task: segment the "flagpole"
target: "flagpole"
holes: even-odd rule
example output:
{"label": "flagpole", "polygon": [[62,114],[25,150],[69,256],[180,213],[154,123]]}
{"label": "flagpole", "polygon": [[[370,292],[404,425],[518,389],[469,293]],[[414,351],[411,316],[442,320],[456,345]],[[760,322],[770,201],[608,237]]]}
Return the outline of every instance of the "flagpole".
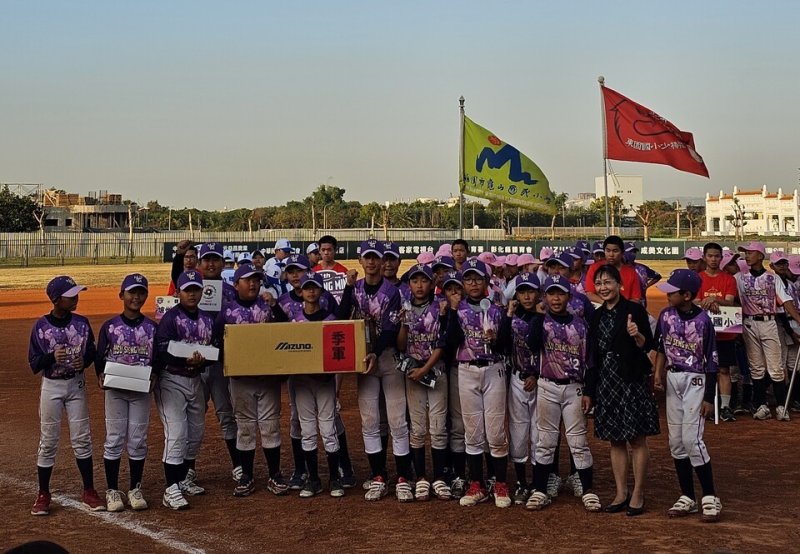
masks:
{"label": "flagpole", "polygon": [[464,176],[464,141],[465,127],[464,122],[465,112],[464,108],[465,102],[463,95],[459,97],[460,111],[460,138],[459,161],[459,238],[463,239],[464,198],[463,190]]}
{"label": "flagpole", "polygon": [[601,103],[602,125],[603,149],[603,175],[604,183],[605,205],[605,232],[606,236],[610,236],[609,219],[609,205],[607,169],[607,135],[605,111],[605,105],[602,90],[604,86],[604,78],[602,75],[598,77],[598,82],[601,88]]}

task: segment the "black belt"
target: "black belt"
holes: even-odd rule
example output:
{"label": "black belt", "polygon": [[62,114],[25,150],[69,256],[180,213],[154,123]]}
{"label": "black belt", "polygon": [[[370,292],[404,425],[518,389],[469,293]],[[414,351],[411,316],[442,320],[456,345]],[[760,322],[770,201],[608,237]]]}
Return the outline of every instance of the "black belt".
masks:
{"label": "black belt", "polygon": [[82,371],[80,372],[74,372],[72,373],[55,376],[45,376],[48,378],[54,380],[69,380],[83,373]]}
{"label": "black belt", "polygon": [[478,367],[487,367],[493,365],[499,361],[497,360],[482,360],[478,359],[480,360],[475,360],[466,362],[462,362],[465,363]]}
{"label": "black belt", "polygon": [[667,370],[671,373],[682,373],[686,371],[685,369],[676,367],[668,367]]}
{"label": "black belt", "polygon": [[567,385],[575,383],[576,384],[582,384],[581,382],[574,379],[569,378],[561,379],[555,379],[544,377],[540,377],[540,379],[560,385]]}
{"label": "black belt", "polygon": [[762,315],[745,315],[742,317],[758,321],[770,321],[774,319],[776,315],[772,314],[766,314]]}

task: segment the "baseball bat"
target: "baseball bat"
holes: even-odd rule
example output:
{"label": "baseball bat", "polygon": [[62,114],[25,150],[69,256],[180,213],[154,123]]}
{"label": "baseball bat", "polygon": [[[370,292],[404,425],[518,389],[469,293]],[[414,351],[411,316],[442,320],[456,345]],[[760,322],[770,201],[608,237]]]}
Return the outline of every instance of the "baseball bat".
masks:
{"label": "baseball bat", "polygon": [[715,414],[714,419],[715,425],[719,425],[719,405],[720,401],[719,394],[719,386],[718,381],[715,385],[715,389],[714,406]]}
{"label": "baseball bat", "polygon": [[786,397],[784,408],[784,413],[788,413],[789,405],[790,400],[793,387],[798,370],[798,365],[800,362],[800,348],[798,348],[798,352],[796,358]]}

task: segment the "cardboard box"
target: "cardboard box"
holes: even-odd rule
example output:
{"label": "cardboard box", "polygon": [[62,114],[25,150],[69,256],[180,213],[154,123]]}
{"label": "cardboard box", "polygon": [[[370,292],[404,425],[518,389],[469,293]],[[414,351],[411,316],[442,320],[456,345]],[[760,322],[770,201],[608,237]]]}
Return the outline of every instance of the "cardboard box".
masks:
{"label": "cardboard box", "polygon": [[168,353],[179,358],[189,358],[193,356],[194,352],[199,352],[206,360],[213,361],[218,361],[219,357],[219,349],[212,346],[193,343],[188,343],[171,340],[168,345]]}
{"label": "cardboard box", "polygon": [[140,392],[149,392],[150,388],[150,378],[152,370],[151,366],[139,366],[129,365],[113,362],[107,362],[103,372],[105,376],[103,383],[103,387]]}
{"label": "cardboard box", "polygon": [[103,383],[103,387],[140,392],[149,392],[150,388],[150,381],[126,377],[115,375],[110,375],[106,374]]}
{"label": "cardboard box", "polygon": [[306,322],[300,323],[275,323],[240,325],[226,325],[224,339],[224,375],[229,376],[278,375],[345,373],[363,373],[367,369],[363,361],[367,354],[364,320],[347,321]]}

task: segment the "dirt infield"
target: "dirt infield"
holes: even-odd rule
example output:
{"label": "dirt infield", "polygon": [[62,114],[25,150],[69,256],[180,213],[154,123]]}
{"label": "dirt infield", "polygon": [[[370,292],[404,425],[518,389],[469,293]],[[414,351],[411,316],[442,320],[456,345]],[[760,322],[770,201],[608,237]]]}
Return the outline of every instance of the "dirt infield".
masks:
{"label": "dirt infield", "polygon": [[[745,552],[798,549],[800,506],[794,494],[800,481],[798,423],[758,422],[743,417],[738,422],[706,427],[707,442],[714,461],[715,477],[724,508],[722,521],[714,525],[700,523],[697,517],[674,521],[664,515],[679,494],[667,443],[662,396],[662,434],[650,440],[652,457],[645,515],[636,519],[617,514],[585,514],[579,499],[563,494],[546,511],[534,514],[517,507],[503,511],[488,503],[470,509],[439,501],[401,505],[391,496],[378,503],[366,503],[360,488],[348,491],[342,500],[324,495],[308,500],[293,496],[278,498],[263,490],[264,460],[257,457],[257,493],[244,499],[233,498],[228,457],[213,412],[208,415],[206,435],[198,463],[200,482],[210,490],[206,496],[190,498],[191,510],[179,513],[160,507],[163,478],[160,460],[164,436],[157,415],[153,409],[144,487],[151,509],[138,513],[92,515],[78,507],[80,483],[64,426],[53,480],[54,508],[49,518],[28,515],[35,496],[39,377],[32,376],[27,364],[27,342],[34,320],[50,308],[41,290],[0,290],[0,350],[6,358],[0,369],[0,456],[0,491],[4,505],[0,549],[34,539],[55,540],[73,552],[153,552],[157,551],[224,552],[276,551],[285,552],[466,550],[491,552],[503,549],[528,550],[539,548],[558,551],[699,551]],[[343,413],[358,477],[366,477],[368,470],[361,440],[354,381],[347,379],[342,395]],[[78,312],[89,316],[95,329],[119,308],[116,288],[98,286],[82,294]],[[102,447],[104,432],[102,396],[91,368],[88,380],[97,490],[103,490]],[[604,504],[613,499],[613,485],[607,444],[591,440],[595,464],[595,489]],[[286,418],[284,414],[284,468],[291,468]],[[655,292],[651,312],[664,304]],[[120,482],[125,485],[128,473],[124,462]],[[565,445],[562,451],[562,468],[568,459]]]}

